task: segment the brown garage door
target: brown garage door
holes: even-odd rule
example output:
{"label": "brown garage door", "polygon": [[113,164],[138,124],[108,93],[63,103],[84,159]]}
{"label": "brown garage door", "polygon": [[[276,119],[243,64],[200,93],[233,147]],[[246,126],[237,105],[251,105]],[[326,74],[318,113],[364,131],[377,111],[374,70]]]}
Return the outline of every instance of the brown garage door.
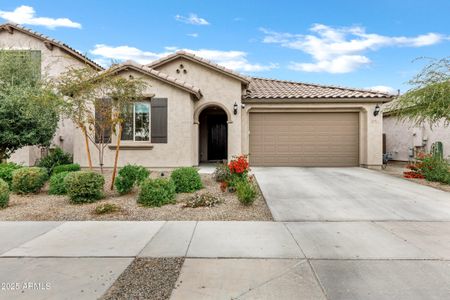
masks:
{"label": "brown garage door", "polygon": [[254,166],[359,166],[359,113],[250,113],[250,163]]}

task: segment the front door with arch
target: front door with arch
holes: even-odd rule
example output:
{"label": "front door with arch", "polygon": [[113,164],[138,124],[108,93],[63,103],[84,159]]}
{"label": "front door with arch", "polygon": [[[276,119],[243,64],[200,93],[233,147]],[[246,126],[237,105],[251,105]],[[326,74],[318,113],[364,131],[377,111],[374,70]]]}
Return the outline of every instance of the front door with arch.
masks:
{"label": "front door with arch", "polygon": [[209,106],[201,111],[199,118],[199,162],[213,162],[226,160],[228,155],[228,132],[227,123],[228,117],[225,111],[221,108],[217,106]]}

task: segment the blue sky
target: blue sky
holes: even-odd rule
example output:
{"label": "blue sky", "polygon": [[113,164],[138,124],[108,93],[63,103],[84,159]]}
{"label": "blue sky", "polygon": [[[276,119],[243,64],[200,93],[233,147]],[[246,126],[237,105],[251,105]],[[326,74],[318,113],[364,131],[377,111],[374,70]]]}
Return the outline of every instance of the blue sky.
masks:
{"label": "blue sky", "polygon": [[358,1],[343,0],[339,1],[252,1],[132,1],[20,1],[0,1],[0,22],[13,21],[60,40],[103,64],[119,60],[132,59],[142,63],[150,62],[177,49],[186,49],[244,74],[263,77],[365,88],[380,86],[405,91],[409,88],[406,82],[423,67],[424,61],[412,62],[417,57],[441,58],[450,55],[450,22],[448,16],[450,1],[439,0],[433,1],[398,0]]}

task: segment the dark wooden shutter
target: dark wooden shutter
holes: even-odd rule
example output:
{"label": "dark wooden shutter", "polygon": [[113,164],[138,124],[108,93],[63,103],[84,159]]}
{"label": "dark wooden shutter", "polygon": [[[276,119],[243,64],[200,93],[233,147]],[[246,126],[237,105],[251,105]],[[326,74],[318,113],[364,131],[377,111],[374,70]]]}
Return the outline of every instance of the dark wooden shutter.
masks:
{"label": "dark wooden shutter", "polygon": [[151,122],[151,129],[150,127],[151,135],[151,143],[167,143],[168,139],[167,134],[168,125],[168,121],[167,114],[168,116],[167,102],[167,98],[152,98],[151,101],[151,110],[150,114]]}

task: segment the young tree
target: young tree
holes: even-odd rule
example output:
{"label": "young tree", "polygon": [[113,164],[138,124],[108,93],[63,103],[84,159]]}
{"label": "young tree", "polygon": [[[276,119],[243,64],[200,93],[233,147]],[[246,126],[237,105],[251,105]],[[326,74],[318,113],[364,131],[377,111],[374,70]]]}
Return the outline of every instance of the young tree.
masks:
{"label": "young tree", "polygon": [[63,113],[66,117],[70,118],[75,125],[82,131],[85,141],[85,145],[89,168],[92,169],[92,162],[89,144],[88,121],[95,119],[94,110],[94,100],[97,97],[98,81],[93,80],[99,75],[92,67],[85,65],[87,66],[81,68],[77,67],[70,67],[57,78],[54,82],[55,89],[64,97]]}
{"label": "young tree", "polygon": [[40,79],[40,60],[35,60],[29,51],[22,51],[0,50],[0,161],[9,158],[14,151],[23,147],[36,145],[41,146],[48,146],[55,134],[59,117],[59,111],[61,100],[44,81]]}
{"label": "young tree", "polygon": [[144,97],[143,92],[145,88],[145,82],[140,79],[121,77],[116,71],[115,67],[99,73],[89,67],[84,68],[71,68],[60,76],[55,87],[66,97],[66,103],[64,106],[66,115],[81,129],[85,138],[86,150],[90,168],[92,168],[92,163],[89,145],[90,141],[95,146],[98,151],[99,163],[102,173],[103,169],[104,152],[106,148],[112,141],[113,134],[118,135],[115,159],[115,165],[113,175],[113,182],[114,182],[118,156],[119,154],[123,120],[122,113],[125,107],[136,100]]}
{"label": "young tree", "polygon": [[[120,146],[122,135],[124,119],[124,112],[128,106],[136,101],[145,97],[145,90],[147,86],[146,82],[139,78],[129,77],[131,78],[125,78],[119,75],[112,75],[112,81],[110,98],[113,99],[114,107],[113,117],[114,123],[114,129],[117,136],[114,165],[110,189],[113,190],[117,170],[117,166],[120,149]],[[110,71],[114,73],[114,67]]]}
{"label": "young tree", "polygon": [[410,120],[416,125],[428,123],[432,126],[444,121],[444,126],[450,125],[450,57],[437,60],[433,60],[426,66],[412,79],[408,82],[414,87],[393,102],[390,108],[401,120]]}

